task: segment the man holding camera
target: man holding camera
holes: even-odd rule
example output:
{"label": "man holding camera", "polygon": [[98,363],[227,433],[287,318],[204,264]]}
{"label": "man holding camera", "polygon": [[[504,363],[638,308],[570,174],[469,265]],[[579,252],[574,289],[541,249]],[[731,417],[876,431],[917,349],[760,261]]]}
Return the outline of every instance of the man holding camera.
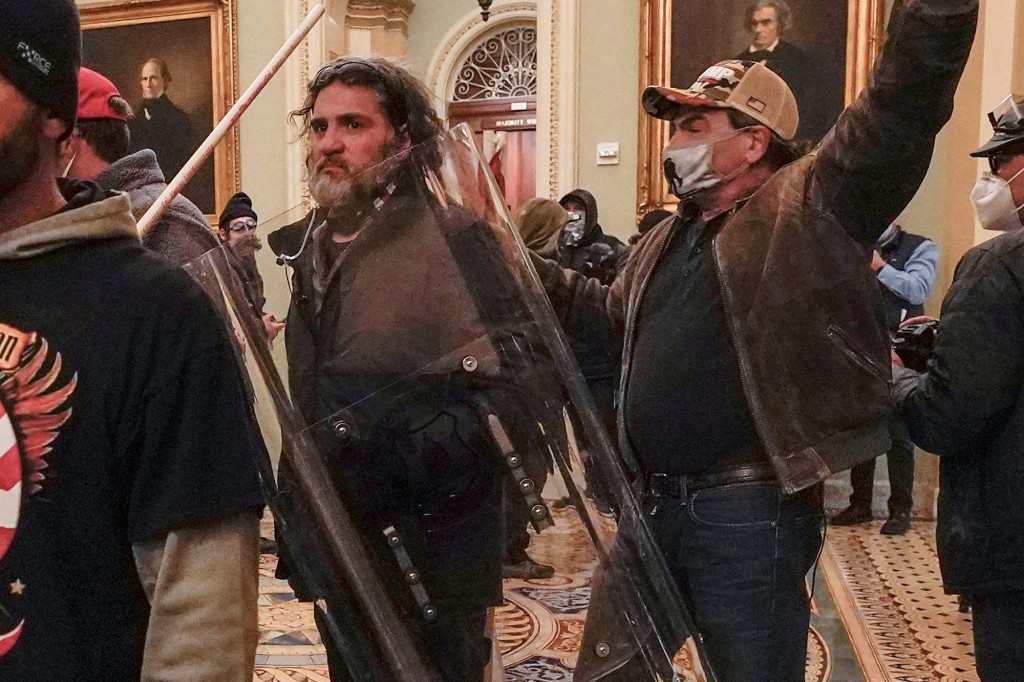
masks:
{"label": "man holding camera", "polygon": [[971,156],[987,158],[990,170],[981,175],[970,197],[983,227],[1005,233],[968,251],[958,265],[953,283],[945,298],[931,361],[923,375],[900,367],[894,373],[898,410],[917,445],[940,456],[940,488],[937,537],[939,559],[946,591],[972,597],[977,669],[984,682],[1019,680],[1024,663],[1024,549],[1024,508],[1018,503],[1024,481],[1024,228],[1024,96],[1010,95],[989,115],[995,136]]}

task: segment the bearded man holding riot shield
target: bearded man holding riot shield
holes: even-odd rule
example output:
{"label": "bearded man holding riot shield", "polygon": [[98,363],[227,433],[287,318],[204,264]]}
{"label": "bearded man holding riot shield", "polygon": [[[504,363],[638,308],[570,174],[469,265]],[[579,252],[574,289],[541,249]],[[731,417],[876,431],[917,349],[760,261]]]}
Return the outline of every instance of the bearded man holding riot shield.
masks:
{"label": "bearded man holding riot shield", "polygon": [[[286,330],[288,386],[283,381],[238,288],[219,258],[207,258],[194,273],[242,325],[256,395],[270,395],[281,426],[282,455],[276,483],[263,472],[282,546],[279,577],[288,577],[300,599],[316,602],[317,624],[327,649],[332,680],[378,682],[482,679],[491,643],[484,633],[488,609],[501,603],[502,476],[538,532],[544,530],[534,551],[557,572],[552,580],[585,609],[591,571],[595,559],[617,578],[604,598],[627,622],[600,644],[610,650],[639,643],[649,679],[670,679],[675,646],[689,630],[670,576],[595,414],[552,310],[471,132],[465,125],[444,133],[420,82],[384,60],[344,58],[323,67],[310,84],[305,105],[294,113],[310,143],[309,186],[317,206],[300,220],[268,234],[279,263],[291,265],[292,298]],[[536,471],[550,466],[573,504],[548,511]],[[615,517],[596,508],[589,485],[600,478],[619,510]]]}
{"label": "bearded man holding riot shield", "polygon": [[[487,311],[463,285],[464,268],[482,268],[503,288],[501,266],[473,256],[476,218],[467,211],[435,212],[431,193],[419,171],[438,169],[441,153],[435,140],[442,130],[421,85],[405,71],[379,59],[342,59],[325,66],[311,82],[305,106],[295,113],[312,147],[307,161],[309,190],[321,210],[269,237],[275,251],[295,254],[288,244],[309,242],[292,262],[294,291],[286,334],[291,385],[304,420],[320,425],[316,439],[331,462],[335,483],[384,572],[384,582],[404,606],[423,651],[445,680],[480,680],[491,649],[485,631],[487,608],[501,604],[501,456],[479,416],[501,398],[485,384],[505,368],[485,366],[485,354],[467,354],[446,362],[449,352],[485,335],[486,315],[497,306],[516,304],[514,290],[490,291]],[[343,679],[344,655],[328,646],[333,679]],[[346,609],[328,600],[328,611]]]}

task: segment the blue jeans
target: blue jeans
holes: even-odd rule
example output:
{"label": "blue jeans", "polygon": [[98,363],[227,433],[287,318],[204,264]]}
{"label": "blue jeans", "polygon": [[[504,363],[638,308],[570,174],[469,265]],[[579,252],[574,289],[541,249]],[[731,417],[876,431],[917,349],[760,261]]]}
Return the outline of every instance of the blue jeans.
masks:
{"label": "blue jeans", "polygon": [[679,498],[651,497],[644,503],[654,533],[681,592],[688,597],[697,627],[704,636],[707,655],[720,682],[800,682],[804,681],[809,620],[809,599],[804,578],[815,562],[823,543],[822,485],[786,496],[774,482],[729,485],[696,491]]}

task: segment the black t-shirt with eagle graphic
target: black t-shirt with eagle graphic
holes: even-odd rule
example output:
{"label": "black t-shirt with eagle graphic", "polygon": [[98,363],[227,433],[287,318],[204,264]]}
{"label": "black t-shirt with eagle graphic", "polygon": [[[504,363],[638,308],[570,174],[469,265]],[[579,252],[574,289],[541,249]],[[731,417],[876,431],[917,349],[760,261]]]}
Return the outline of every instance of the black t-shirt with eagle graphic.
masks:
{"label": "black t-shirt with eagle graphic", "polygon": [[134,566],[132,544],[189,524],[262,508],[262,498],[256,474],[257,433],[229,333],[207,296],[185,273],[127,237],[84,241],[27,259],[0,260],[0,680],[106,682],[138,679],[149,608]]}

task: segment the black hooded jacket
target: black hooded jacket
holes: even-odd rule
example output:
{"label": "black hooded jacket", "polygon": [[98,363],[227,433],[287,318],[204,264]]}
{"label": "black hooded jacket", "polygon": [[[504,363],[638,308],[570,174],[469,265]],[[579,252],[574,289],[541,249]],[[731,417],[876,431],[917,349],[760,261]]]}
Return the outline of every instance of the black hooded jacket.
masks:
{"label": "black hooded jacket", "polygon": [[559,203],[564,207],[569,201],[585,206],[585,233],[579,244],[571,246],[565,243],[565,232],[559,239],[558,261],[562,267],[576,271],[588,277],[599,279],[602,284],[609,285],[616,277],[629,252],[629,247],[615,237],[604,234],[598,222],[598,210],[596,200],[590,192],[582,189],[576,189],[561,198]]}
{"label": "black hooded jacket", "polygon": [[979,594],[1024,589],[1024,511],[1019,495],[1024,481],[1024,229],[1004,234],[968,251],[957,266],[954,280],[943,302],[938,333],[927,372],[920,376],[909,370],[895,371],[897,406],[916,444],[940,457],[940,488],[936,542],[945,590],[952,593]]}
{"label": "black hooded jacket", "polygon": [[[604,234],[598,222],[597,200],[587,190],[577,189],[561,197],[560,203],[563,207],[571,201],[585,206],[585,235],[578,246],[566,246],[564,231],[559,240],[558,262],[561,266],[608,284],[614,280],[629,254],[629,248],[616,238]],[[572,328],[578,332],[570,339],[572,348],[583,375],[588,382],[610,379],[615,375],[615,369],[621,349],[621,338],[610,333],[608,329],[594,323],[587,314],[581,314]]]}

